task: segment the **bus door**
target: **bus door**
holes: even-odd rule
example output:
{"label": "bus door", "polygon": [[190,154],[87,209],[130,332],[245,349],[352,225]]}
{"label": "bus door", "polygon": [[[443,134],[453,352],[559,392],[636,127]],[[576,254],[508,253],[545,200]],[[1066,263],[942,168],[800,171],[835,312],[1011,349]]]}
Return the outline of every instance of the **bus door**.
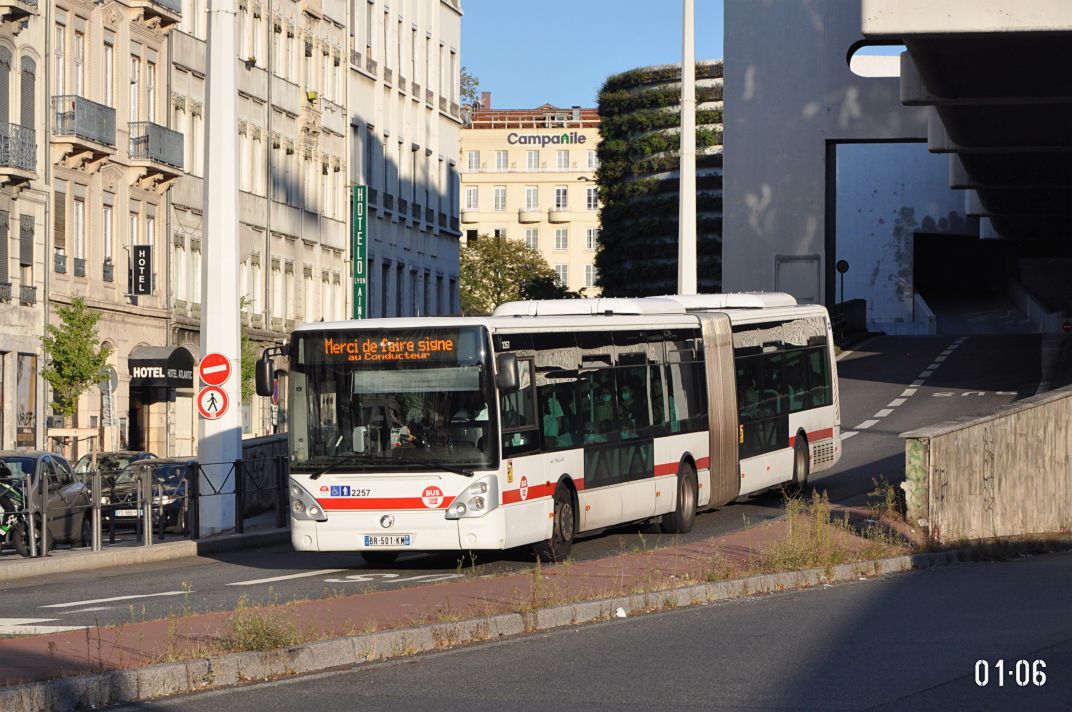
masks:
{"label": "bus door", "polygon": [[709,498],[701,491],[699,503],[717,506],[733,501],[741,491],[740,467],[738,456],[740,433],[738,421],[738,407],[731,322],[725,313],[700,314],[704,344],[706,380],[708,385],[708,424],[710,443],[710,476],[711,482]]}

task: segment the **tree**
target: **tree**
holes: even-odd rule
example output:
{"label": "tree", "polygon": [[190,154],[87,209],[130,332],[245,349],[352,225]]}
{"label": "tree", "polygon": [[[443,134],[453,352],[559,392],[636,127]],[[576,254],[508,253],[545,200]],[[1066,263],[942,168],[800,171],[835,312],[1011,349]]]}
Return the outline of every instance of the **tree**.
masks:
{"label": "tree", "polygon": [[466,66],[462,66],[460,73],[460,98],[463,106],[474,106],[480,103],[479,86],[479,79],[474,75],[470,73]]}
{"label": "tree", "polygon": [[469,242],[461,249],[459,286],[462,311],[467,315],[489,314],[498,304],[516,300],[578,297],[579,293],[571,292],[558,282],[554,271],[542,255],[516,240],[489,237],[485,235]]}
{"label": "tree", "polygon": [[[256,364],[261,352],[260,345],[251,338],[245,325],[243,323],[240,334],[240,398],[242,402],[250,401],[255,391],[255,382]],[[250,305],[252,300],[243,295],[240,299],[240,310],[244,310]]]}
{"label": "tree", "polygon": [[54,412],[64,416],[73,416],[76,412],[80,396],[93,385],[102,380],[111,348],[97,339],[96,327],[101,315],[87,308],[83,299],[75,297],[70,305],[60,306],[57,310],[62,325],[49,324],[42,341],[47,363],[41,374],[53,389]]}

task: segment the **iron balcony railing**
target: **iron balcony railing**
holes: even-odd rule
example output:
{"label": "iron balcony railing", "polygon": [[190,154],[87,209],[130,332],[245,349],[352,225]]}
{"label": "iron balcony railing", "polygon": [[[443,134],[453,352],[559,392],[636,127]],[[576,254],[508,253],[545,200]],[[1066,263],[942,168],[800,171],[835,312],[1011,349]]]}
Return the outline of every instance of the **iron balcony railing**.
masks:
{"label": "iron balcony railing", "polygon": [[34,128],[30,128],[15,124],[0,124],[0,166],[15,168],[28,171],[36,171],[36,133]]}
{"label": "iron balcony railing", "polygon": [[52,108],[55,119],[54,133],[59,136],[75,136],[111,147],[115,147],[116,137],[115,109],[75,95],[52,96]]}
{"label": "iron balcony railing", "polygon": [[9,282],[0,282],[0,302],[6,302],[12,300],[12,284]]}
{"label": "iron balcony railing", "polygon": [[174,14],[182,16],[182,5],[181,0],[150,0],[151,3],[165,9]]}
{"label": "iron balcony railing", "polygon": [[182,134],[152,122],[130,122],[130,158],[138,160],[149,160],[181,169],[183,165],[183,159],[184,147]]}
{"label": "iron balcony railing", "polygon": [[25,305],[32,305],[36,303],[37,299],[37,287],[30,285],[20,285],[20,304]]}

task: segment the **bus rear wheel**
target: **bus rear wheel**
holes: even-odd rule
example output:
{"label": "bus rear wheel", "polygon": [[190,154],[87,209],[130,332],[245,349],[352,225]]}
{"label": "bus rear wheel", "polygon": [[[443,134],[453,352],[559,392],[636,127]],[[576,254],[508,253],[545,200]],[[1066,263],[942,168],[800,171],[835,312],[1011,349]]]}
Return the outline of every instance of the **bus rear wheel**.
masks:
{"label": "bus rear wheel", "polygon": [[393,565],[399,557],[399,552],[393,551],[362,551],[361,555],[368,565],[372,567],[387,567]]}
{"label": "bus rear wheel", "polygon": [[677,479],[676,507],[674,511],[663,516],[661,526],[662,532],[679,534],[688,533],[693,527],[696,516],[697,494],[697,477],[694,469],[689,463],[682,463]]}
{"label": "bus rear wheel", "polygon": [[796,439],[794,450],[793,485],[793,489],[799,492],[803,492],[807,486],[807,482],[810,472],[810,454],[807,442],[803,436],[798,435]]}
{"label": "bus rear wheel", "polygon": [[568,486],[560,482],[556,487],[553,497],[554,508],[551,538],[533,545],[533,552],[539,560],[547,562],[555,562],[563,560],[570,552],[574,538],[575,528],[575,513],[573,503],[573,498]]}

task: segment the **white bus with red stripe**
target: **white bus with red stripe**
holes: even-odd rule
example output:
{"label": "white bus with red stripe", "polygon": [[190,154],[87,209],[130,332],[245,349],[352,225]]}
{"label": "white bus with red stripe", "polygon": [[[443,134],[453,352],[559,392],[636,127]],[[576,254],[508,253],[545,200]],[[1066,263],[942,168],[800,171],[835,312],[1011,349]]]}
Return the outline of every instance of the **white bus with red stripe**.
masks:
{"label": "white bus with red stripe", "polygon": [[[405,551],[506,549],[530,544],[545,558],[565,557],[575,536],[623,523],[658,518],[666,531],[690,531],[697,511],[787,483],[804,484],[810,474],[832,466],[841,455],[837,380],[829,318],[822,306],[798,305],[789,295],[756,293],[629,299],[556,300],[508,303],[484,318],[377,319],[300,325],[285,350],[289,360],[289,425],[292,544],[300,551],[359,550],[371,563],[387,563]],[[258,370],[258,393],[267,391],[271,363],[264,358]]]}

